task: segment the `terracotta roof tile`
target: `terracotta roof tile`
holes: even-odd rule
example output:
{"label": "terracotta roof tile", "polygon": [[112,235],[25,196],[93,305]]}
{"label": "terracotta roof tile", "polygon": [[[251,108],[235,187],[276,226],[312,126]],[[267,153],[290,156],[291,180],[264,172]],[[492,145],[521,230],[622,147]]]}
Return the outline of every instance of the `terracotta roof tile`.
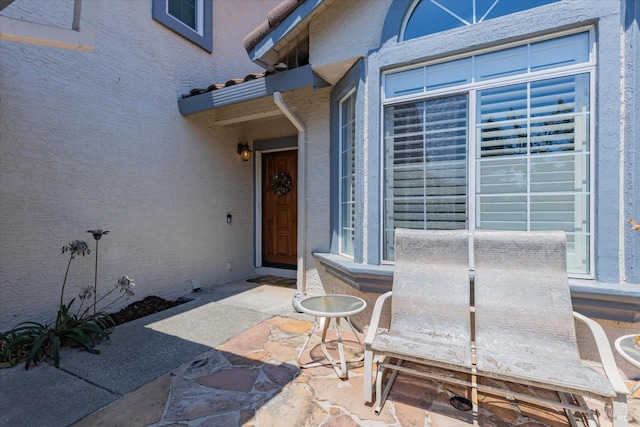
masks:
{"label": "terracotta roof tile", "polygon": [[[267,20],[262,23],[250,33],[242,39],[243,45],[247,51],[251,50],[261,40],[275,27],[283,20],[305,0],[283,0],[279,5],[267,13]],[[233,78],[228,80],[222,84],[212,84],[205,88],[195,88],[190,90],[188,94],[183,94],[181,98],[186,98],[220,89],[242,83],[251,80],[259,79],[283,70],[281,67],[272,72],[268,71],[260,73],[252,73],[247,75],[243,78]]]}
{"label": "terracotta roof tile", "polygon": [[268,72],[267,71],[260,73],[252,73],[248,74],[243,78],[228,79],[225,83],[219,84],[212,84],[204,88],[195,88],[190,90],[188,94],[183,94],[181,98],[188,98],[188,97],[205,93],[231,86],[252,80],[263,78],[270,74],[274,74],[276,72]]}
{"label": "terracotta roof tile", "polygon": [[303,0],[284,0],[267,14],[267,20],[262,23],[250,33],[243,38],[242,42],[246,50],[249,51],[255,47],[268,33],[288,16],[299,5],[305,1]]}

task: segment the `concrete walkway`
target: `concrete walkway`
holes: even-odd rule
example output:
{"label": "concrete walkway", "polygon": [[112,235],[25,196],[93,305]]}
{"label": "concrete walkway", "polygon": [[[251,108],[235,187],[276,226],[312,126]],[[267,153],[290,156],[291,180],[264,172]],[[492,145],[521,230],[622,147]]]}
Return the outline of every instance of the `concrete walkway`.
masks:
{"label": "concrete walkway", "polygon": [[192,301],[162,312],[118,326],[111,335],[111,343],[99,344],[100,354],[96,355],[70,349],[62,350],[59,369],[43,363],[26,371],[20,367],[0,370],[0,426],[48,426],[67,426],[112,403],[148,383],[166,374],[256,325],[274,316],[303,317],[293,311],[291,304],[294,290],[239,281],[214,287],[187,295]]}
{"label": "concrete walkway", "polygon": [[[13,426],[230,426],[241,425],[257,427],[274,426],[455,426],[466,425],[499,426],[567,426],[565,415],[551,409],[511,403],[481,395],[478,414],[456,410],[448,404],[452,395],[464,395],[465,391],[400,376],[380,416],[362,401],[362,367],[351,366],[348,380],[339,380],[329,366],[299,370],[294,361],[314,318],[293,312],[291,305],[294,290],[275,286],[259,285],[240,281],[193,293],[191,302],[115,328],[110,344],[100,344],[101,354],[97,356],[69,349],[63,351],[60,370],[45,363],[28,370],[17,368],[0,370],[0,425]],[[310,352],[304,354],[303,362],[322,359],[315,336]],[[602,426],[611,425],[598,401],[589,401],[589,406],[601,409],[600,422]],[[640,416],[640,402],[635,398],[630,406],[631,416],[638,420]],[[634,421],[629,425],[640,426]]]}

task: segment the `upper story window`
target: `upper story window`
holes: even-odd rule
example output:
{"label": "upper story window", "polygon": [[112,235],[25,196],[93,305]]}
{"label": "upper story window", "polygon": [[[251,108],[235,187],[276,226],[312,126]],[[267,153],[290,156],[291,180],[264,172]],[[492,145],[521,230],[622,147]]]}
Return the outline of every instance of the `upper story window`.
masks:
{"label": "upper story window", "polygon": [[153,19],[209,52],[212,52],[212,0],[153,0],[152,7],[152,15]]}
{"label": "upper story window", "polygon": [[491,19],[559,1],[560,0],[419,0],[414,3],[412,12],[407,14],[408,18],[404,25],[404,29],[402,32],[403,40],[408,40],[451,29],[476,24]]}
{"label": "upper story window", "polygon": [[198,13],[202,8],[197,6],[202,3],[202,1],[192,0],[167,0],[168,10],[168,14],[184,24],[201,35],[203,16],[202,18],[202,13]]}

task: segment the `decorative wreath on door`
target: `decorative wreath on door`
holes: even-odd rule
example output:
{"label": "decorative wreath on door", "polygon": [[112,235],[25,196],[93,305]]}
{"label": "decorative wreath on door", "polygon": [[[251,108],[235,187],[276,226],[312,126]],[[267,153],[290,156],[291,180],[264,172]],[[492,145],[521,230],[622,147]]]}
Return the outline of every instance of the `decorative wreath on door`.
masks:
{"label": "decorative wreath on door", "polygon": [[285,195],[291,191],[292,185],[292,181],[291,177],[288,173],[284,172],[277,172],[273,177],[271,184],[271,188],[274,192],[276,194],[280,196]]}

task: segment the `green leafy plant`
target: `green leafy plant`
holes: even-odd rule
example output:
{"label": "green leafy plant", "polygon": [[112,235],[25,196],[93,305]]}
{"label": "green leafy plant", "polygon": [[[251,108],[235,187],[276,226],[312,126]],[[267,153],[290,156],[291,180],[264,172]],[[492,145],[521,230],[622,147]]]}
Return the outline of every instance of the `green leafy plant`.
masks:
{"label": "green leafy plant", "polygon": [[[134,294],[131,288],[135,285],[131,279],[126,276],[120,277],[114,287],[104,296],[97,298],[97,274],[93,287],[85,288],[80,296],[82,303],[75,314],[69,312],[76,298],[64,305],[64,294],[71,263],[76,257],[88,255],[90,251],[85,241],[74,240],[62,248],[62,254],[69,253],[69,258],[61,290],[59,307],[55,322],[46,323],[30,322],[23,322],[7,332],[0,333],[0,365],[14,366],[24,361],[26,369],[44,359],[52,359],[55,366],[59,366],[60,356],[60,350],[65,347],[75,347],[82,348],[93,354],[100,353],[95,347],[102,339],[109,340],[109,336],[115,326],[115,321],[103,310],[123,297],[128,297]],[[98,312],[95,306],[116,291],[120,291],[121,295]],[[82,311],[83,304],[93,296],[93,303]]]}

